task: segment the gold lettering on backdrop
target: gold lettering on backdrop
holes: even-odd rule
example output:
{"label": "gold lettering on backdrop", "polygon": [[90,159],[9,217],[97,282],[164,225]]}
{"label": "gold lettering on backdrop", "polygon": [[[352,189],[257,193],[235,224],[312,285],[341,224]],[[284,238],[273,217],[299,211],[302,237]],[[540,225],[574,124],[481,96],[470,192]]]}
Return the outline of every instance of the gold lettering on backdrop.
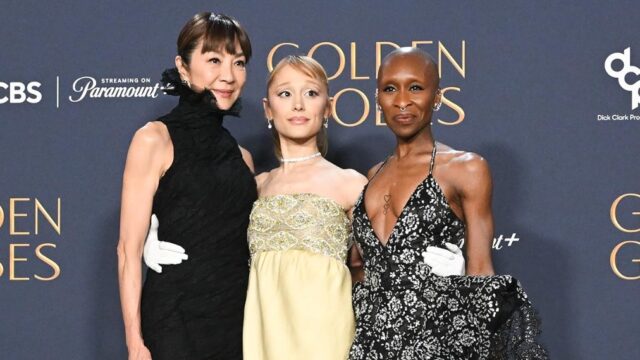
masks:
{"label": "gold lettering on backdrop", "polygon": [[[433,41],[429,40],[418,41],[414,40],[411,44],[411,47],[419,48],[421,44],[422,45],[432,45],[433,43]],[[439,77],[442,78],[441,71],[441,64],[439,63],[437,64],[438,68]]]}
{"label": "gold lettering on backdrop", "polygon": [[466,70],[465,72],[466,66],[466,42],[463,40],[461,44],[461,58],[462,66],[455,60],[451,54],[446,48],[442,42],[438,42],[438,53],[439,75],[442,79],[442,55],[444,54],[445,56],[463,78],[465,78]]}
{"label": "gold lettering on backdrop", "polygon": [[459,92],[462,90],[458,87],[448,87],[441,89],[442,99],[442,104],[450,108],[458,114],[458,118],[452,122],[448,122],[441,119],[436,119],[439,124],[451,126],[460,124],[465,118],[465,113],[463,109],[458,105],[446,97],[446,92],[453,90]]}
{"label": "gold lettering on backdrop", "polygon": [[429,40],[428,41],[424,40],[420,41],[418,40],[414,40],[413,42],[412,40],[411,47],[413,47],[417,48],[421,45],[429,45],[433,44],[433,41]]}
{"label": "gold lettering on backdrop", "polygon": [[[627,197],[631,197],[640,198],[640,194],[632,193],[628,193],[621,195],[615,199],[611,206],[610,211],[610,217],[613,224],[617,229],[623,232],[628,233],[633,233],[640,232],[640,228],[634,229],[628,229],[624,227],[619,223],[617,215],[617,209],[619,204],[623,199]],[[632,212],[633,215],[640,215],[640,212]]]}
{"label": "gold lettering on backdrop", "polygon": [[[370,90],[365,90],[358,86],[343,89],[336,92],[332,112],[338,124],[348,127],[355,127],[365,122],[370,113],[367,109],[370,102],[365,94]],[[427,40],[414,40],[409,44],[414,47],[431,47],[430,51],[435,54],[437,51],[438,73],[442,77],[444,63],[449,63],[453,70],[463,78],[466,78],[466,41],[461,39],[459,51],[453,50],[441,41]],[[387,53],[404,45],[389,41],[375,41],[375,76],[371,76],[369,70],[358,69],[358,42],[350,41],[348,52],[350,57],[349,62],[348,80],[369,80],[376,77],[383,58]],[[355,121],[342,119],[337,113],[336,106],[337,100],[346,92],[356,92],[363,100],[365,106],[362,117]],[[328,41],[314,43],[308,50],[307,55],[313,58],[322,47],[331,47],[337,54],[337,63],[323,64],[325,68],[329,68],[332,74],[328,74],[328,80],[334,80],[345,74],[346,61],[346,46],[344,51],[339,44]],[[467,118],[463,107],[450,98],[450,91],[461,92],[461,86],[450,86],[442,89],[443,97],[442,104],[451,109],[458,116],[454,119],[441,119],[434,116],[434,120],[441,125],[452,126],[461,124]],[[276,53],[286,47],[300,50],[300,45],[292,42],[281,42],[272,47],[267,56],[267,68],[271,72],[278,57]],[[375,110],[375,126],[387,126],[380,112]],[[333,68],[337,66],[335,73]]]}
{"label": "gold lettering on backdrop", "polygon": [[392,42],[376,42],[375,58],[376,62],[375,68],[376,80],[378,77],[378,70],[381,64],[382,58],[382,46],[391,46],[395,48],[400,48],[400,45],[397,44]]}
{"label": "gold lettering on backdrop", "polygon": [[35,252],[37,257],[42,261],[48,265],[53,269],[53,274],[48,277],[42,277],[36,274],[34,277],[39,280],[44,281],[50,281],[56,279],[60,274],[60,268],[58,264],[42,253],[42,247],[51,247],[56,248],[56,245],[51,243],[43,243],[37,247]]}
{"label": "gold lettering on backdrop", "polygon": [[18,217],[25,217],[29,214],[23,213],[16,213],[16,207],[15,209],[16,202],[25,202],[31,200],[28,198],[10,198],[9,219],[10,231],[10,235],[18,235],[16,236],[25,235],[30,235],[29,231],[16,231],[15,218]]}
{"label": "gold lettering on backdrop", "polygon": [[26,262],[27,258],[16,257],[15,252],[15,247],[28,247],[31,245],[20,243],[10,244],[9,247],[9,279],[13,281],[27,281],[30,279],[27,277],[16,277],[15,272],[16,265],[14,264],[17,262]]}
{"label": "gold lettering on backdrop", "polygon": [[[438,72],[441,79],[442,77],[442,65],[443,67],[442,55],[444,55],[449,61],[454,68],[462,77],[462,78],[466,78],[466,42],[463,40],[461,43],[461,58],[460,62],[456,61],[449,51],[443,43],[439,41],[438,44],[437,54]],[[432,45],[434,41],[412,41],[411,47],[420,47],[420,45]]]}
{"label": "gold lettering on backdrop", "polygon": [[329,46],[335,49],[338,54],[339,58],[339,64],[335,74],[331,76],[328,76],[328,80],[333,80],[341,75],[345,67],[346,60],[345,55],[341,48],[337,44],[330,42],[320,42],[312,47],[309,51],[307,55],[313,58],[313,54],[314,54],[316,50],[322,46]]}
{"label": "gold lettering on backdrop", "polygon": [[[332,109],[332,115],[335,120],[341,125],[347,127],[354,127],[359,125],[365,121],[369,114],[370,108],[369,100],[363,92],[357,89],[353,88],[346,88],[341,90],[334,95],[334,99]],[[342,120],[337,113],[337,104],[341,96],[347,92],[354,92],[359,95],[363,102],[363,112],[361,117],[357,121],[352,123],[348,123]]]}
{"label": "gold lettering on backdrop", "polygon": [[[622,200],[632,197],[640,199],[640,194],[634,193],[626,193],[617,197],[612,203],[610,210],[610,219],[615,228],[625,233],[636,233],[640,232],[640,228],[632,228],[630,229],[621,225],[618,218],[618,207]],[[632,240],[628,240],[620,243],[614,247],[610,255],[610,266],[615,275],[624,280],[640,280],[640,275],[634,276],[629,276],[624,274],[619,270],[617,256],[621,248],[627,245],[633,245],[640,246],[640,241]],[[640,263],[640,258],[632,259],[632,263]],[[631,215],[640,215],[640,212],[632,210]]]}
{"label": "gold lettering on backdrop", "polygon": [[[620,250],[623,246],[634,244],[637,246],[640,246],[640,241],[628,240],[630,241],[624,241],[615,246],[612,251],[610,257],[610,265],[614,273],[620,278],[624,280],[640,280],[640,275],[634,276],[628,276],[621,273],[617,265],[617,255]],[[640,258],[631,260],[635,263],[640,263]]]}
{"label": "gold lettering on backdrop", "polygon": [[35,200],[35,234],[38,235],[39,229],[38,215],[40,212],[59,235],[61,234],[61,200],[59,197],[57,200],[57,220],[55,223],[49,214],[45,209],[37,198]]}
{"label": "gold lettering on backdrop", "polygon": [[350,72],[352,81],[353,80],[366,80],[371,78],[368,76],[359,76],[358,77],[356,68],[357,58],[357,53],[356,44],[355,42],[351,42],[350,48],[351,62],[350,60],[351,68],[351,72]]}
{"label": "gold lettering on backdrop", "polygon": [[269,71],[269,72],[273,71],[274,66],[273,62],[273,58],[275,53],[280,47],[285,46],[291,46],[295,48],[299,48],[299,45],[298,45],[294,43],[280,43],[272,48],[269,53],[267,57],[267,67]]}
{"label": "gold lettering on backdrop", "polygon": [[[5,272],[5,266],[8,266],[7,272],[9,281],[27,281],[31,280],[50,281],[57,279],[61,272],[61,268],[51,255],[51,251],[44,248],[51,248],[56,249],[57,245],[51,242],[40,241],[36,244],[28,243],[24,240],[18,243],[8,242],[8,260],[5,264],[0,263],[0,279]],[[22,236],[26,235],[41,236],[41,225],[50,225],[59,237],[61,234],[61,224],[62,202],[60,196],[56,200],[57,209],[53,209],[49,206],[45,207],[44,203],[36,197],[17,197],[9,199],[8,214],[9,236]],[[28,264],[20,264],[24,262],[32,262],[34,255],[40,261],[51,268],[51,274],[35,274]],[[0,205],[0,229],[4,223],[5,211]],[[33,229],[23,227],[28,223],[33,224]],[[28,248],[34,251],[21,250],[21,248]],[[33,208],[31,208],[31,204],[23,204],[33,201]],[[4,250],[0,249],[0,253],[4,253]],[[24,217],[28,219],[18,219]],[[31,209],[35,211],[26,211]]]}

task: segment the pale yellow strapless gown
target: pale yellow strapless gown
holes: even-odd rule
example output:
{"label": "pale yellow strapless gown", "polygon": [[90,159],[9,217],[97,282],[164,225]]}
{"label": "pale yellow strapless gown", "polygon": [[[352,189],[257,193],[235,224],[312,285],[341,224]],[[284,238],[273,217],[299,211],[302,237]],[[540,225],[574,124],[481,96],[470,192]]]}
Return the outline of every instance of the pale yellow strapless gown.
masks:
{"label": "pale yellow strapless gown", "polygon": [[248,232],[249,248],[252,256],[249,283],[244,315],[243,350],[245,360],[346,360],[354,334],[354,315],[351,303],[351,280],[349,271],[345,263],[350,232],[350,223],[343,208],[333,200],[313,194],[289,194],[260,198],[253,205]]}

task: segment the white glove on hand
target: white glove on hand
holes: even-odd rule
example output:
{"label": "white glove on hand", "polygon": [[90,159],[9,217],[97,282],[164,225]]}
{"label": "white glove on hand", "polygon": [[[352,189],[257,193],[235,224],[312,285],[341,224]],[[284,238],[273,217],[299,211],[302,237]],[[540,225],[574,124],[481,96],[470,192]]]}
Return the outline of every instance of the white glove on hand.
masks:
{"label": "white glove on hand", "polygon": [[465,275],[465,260],[461,249],[453,243],[445,243],[446,249],[433,246],[429,246],[426,251],[422,253],[425,263],[431,267],[431,272],[439,276]]}
{"label": "white glove on hand", "polygon": [[155,214],[152,214],[150,228],[145,242],[143,256],[145,264],[157,273],[161,273],[162,269],[161,265],[171,265],[180,264],[183,260],[187,260],[189,255],[185,254],[185,249],[178,245],[169,242],[159,241],[157,232],[158,232],[159,223]]}

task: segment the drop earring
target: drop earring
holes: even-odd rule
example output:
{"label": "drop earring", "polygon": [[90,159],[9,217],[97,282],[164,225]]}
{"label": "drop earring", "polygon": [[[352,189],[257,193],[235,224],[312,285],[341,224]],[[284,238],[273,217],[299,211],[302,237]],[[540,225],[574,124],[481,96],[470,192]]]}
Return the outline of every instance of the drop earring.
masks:
{"label": "drop earring", "polygon": [[376,104],[376,108],[377,110],[380,114],[380,118],[382,122],[386,122],[386,120],[383,112],[382,111],[381,106],[378,104]]}
{"label": "drop earring", "polygon": [[324,123],[323,124],[325,128],[329,128],[328,127],[329,120],[328,117],[324,119]]}
{"label": "drop earring", "polygon": [[268,119],[268,129],[272,129],[273,127],[272,123],[272,119]]}
{"label": "drop earring", "polygon": [[376,104],[376,108],[379,113],[380,113],[380,117],[381,121],[386,122],[386,121],[383,111],[382,113],[382,109],[380,105],[378,104]]}
{"label": "drop earring", "polygon": [[437,89],[436,94],[436,99],[441,100],[439,101],[433,105],[432,109],[436,112],[440,110],[442,103],[442,97],[441,99],[442,93],[440,89]]}

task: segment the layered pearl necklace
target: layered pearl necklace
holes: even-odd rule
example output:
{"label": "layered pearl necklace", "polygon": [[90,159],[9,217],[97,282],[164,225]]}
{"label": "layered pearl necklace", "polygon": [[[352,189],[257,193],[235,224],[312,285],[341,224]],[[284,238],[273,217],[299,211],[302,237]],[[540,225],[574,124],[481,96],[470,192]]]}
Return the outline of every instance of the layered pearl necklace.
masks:
{"label": "layered pearl necklace", "polygon": [[278,160],[282,163],[295,163],[305,161],[322,155],[319,151],[315,153],[307,156],[302,157],[286,158],[281,158]]}

